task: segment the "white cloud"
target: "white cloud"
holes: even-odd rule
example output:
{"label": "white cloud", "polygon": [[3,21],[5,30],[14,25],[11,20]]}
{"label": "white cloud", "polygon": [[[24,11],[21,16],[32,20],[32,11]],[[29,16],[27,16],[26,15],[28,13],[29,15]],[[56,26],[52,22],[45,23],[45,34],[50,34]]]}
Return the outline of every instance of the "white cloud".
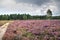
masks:
{"label": "white cloud", "polygon": [[40,6],[35,5],[35,4],[23,3],[24,2],[20,3],[16,3],[16,1],[14,0],[2,0],[0,4],[2,5],[0,6],[4,6],[3,7],[0,12],[3,13],[1,12],[8,13],[16,13],[14,12],[18,13],[16,12],[21,13],[28,13],[32,15],[45,15],[47,10],[47,9],[51,9],[54,13],[58,10],[57,9],[55,2],[52,2],[44,4]]}
{"label": "white cloud", "polygon": [[9,5],[7,6],[11,6],[17,3],[13,0],[2,0],[1,3],[1,5],[5,6]]}

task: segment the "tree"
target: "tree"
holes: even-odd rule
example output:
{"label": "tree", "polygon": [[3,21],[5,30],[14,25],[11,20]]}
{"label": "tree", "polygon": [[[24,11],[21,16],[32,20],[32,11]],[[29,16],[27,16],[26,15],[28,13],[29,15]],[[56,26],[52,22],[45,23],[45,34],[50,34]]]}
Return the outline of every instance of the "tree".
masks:
{"label": "tree", "polygon": [[23,14],[23,20],[27,20],[27,18],[26,14]]}
{"label": "tree", "polygon": [[8,20],[8,16],[7,15],[3,15],[2,18],[2,20]]}
{"label": "tree", "polygon": [[51,19],[52,17],[52,12],[49,8],[47,11],[47,19]]}

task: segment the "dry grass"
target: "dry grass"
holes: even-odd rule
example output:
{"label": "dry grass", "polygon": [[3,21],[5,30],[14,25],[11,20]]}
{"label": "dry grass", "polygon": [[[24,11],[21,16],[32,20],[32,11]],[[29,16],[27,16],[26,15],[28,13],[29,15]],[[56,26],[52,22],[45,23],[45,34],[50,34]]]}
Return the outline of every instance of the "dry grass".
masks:
{"label": "dry grass", "polygon": [[0,26],[5,25],[3,24],[10,22],[14,22],[11,20],[0,20]]}

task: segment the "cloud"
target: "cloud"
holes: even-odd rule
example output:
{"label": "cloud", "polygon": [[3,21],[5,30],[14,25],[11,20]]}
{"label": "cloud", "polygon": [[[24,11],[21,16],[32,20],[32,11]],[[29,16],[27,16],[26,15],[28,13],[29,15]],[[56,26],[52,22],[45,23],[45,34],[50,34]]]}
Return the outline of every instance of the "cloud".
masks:
{"label": "cloud", "polygon": [[54,1],[60,2],[60,0],[56,0]]}
{"label": "cloud", "polygon": [[[20,13],[20,14],[26,13],[26,14],[30,14],[30,15],[46,15],[46,11],[47,11],[47,9],[51,9],[54,15],[56,15],[57,12],[60,12],[58,10],[60,10],[60,9],[58,9],[59,6],[57,6],[58,3],[57,3],[58,2],[57,0],[54,1],[54,0],[51,0],[49,1],[49,0],[0,0],[0,12],[1,14],[4,13],[4,14],[8,14],[9,13],[10,14],[10,13]],[[58,13],[57,15],[59,15]],[[57,2],[56,1],[57,1]]]}
{"label": "cloud", "polygon": [[13,0],[2,0],[0,3],[0,5],[4,7],[12,6],[17,3]]}
{"label": "cloud", "polygon": [[16,0],[17,3],[24,2],[22,3],[27,3],[39,5],[43,5],[42,4],[50,2],[50,0]]}

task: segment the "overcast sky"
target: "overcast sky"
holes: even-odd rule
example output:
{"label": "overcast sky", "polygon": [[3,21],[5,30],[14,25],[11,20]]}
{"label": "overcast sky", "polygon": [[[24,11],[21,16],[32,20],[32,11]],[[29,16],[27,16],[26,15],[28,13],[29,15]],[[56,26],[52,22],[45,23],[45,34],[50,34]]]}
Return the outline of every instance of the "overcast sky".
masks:
{"label": "overcast sky", "polygon": [[47,9],[51,9],[51,10],[54,16],[55,15],[60,15],[60,0],[0,0],[0,14],[8,14],[17,13],[24,14],[24,13],[32,15],[46,15],[46,13]]}

